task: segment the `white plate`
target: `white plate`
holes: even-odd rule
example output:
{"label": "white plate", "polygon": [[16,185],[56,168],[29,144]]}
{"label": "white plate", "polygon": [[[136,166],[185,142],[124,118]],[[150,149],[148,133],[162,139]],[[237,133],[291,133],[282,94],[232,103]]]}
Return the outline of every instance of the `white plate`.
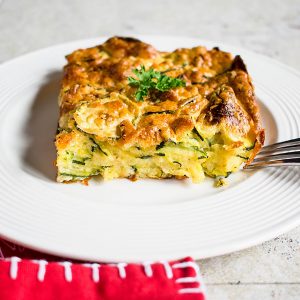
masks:
{"label": "white plate", "polygon": [[[95,45],[103,42],[105,37],[65,44],[41,50],[15,59],[0,66],[0,143],[1,147],[0,168],[0,234],[5,238],[42,251],[74,258],[104,261],[135,261],[177,258],[190,255],[197,259],[224,254],[260,243],[294,227],[300,223],[300,168],[277,168],[251,172],[241,172],[232,176],[228,187],[216,189],[210,179],[199,185],[194,185],[186,181],[166,180],[141,180],[136,182],[117,180],[105,183],[92,181],[89,187],[78,184],[61,185],[54,181],[55,171],[53,164],[55,153],[53,141],[57,123],[57,98],[62,67],[65,63],[64,56],[77,48]],[[267,135],[267,143],[299,137],[300,95],[300,74],[288,67],[266,57],[216,42],[174,37],[140,36],[142,40],[152,43],[161,50],[171,50],[177,47],[190,47],[195,45],[218,46],[222,49],[243,56],[254,81]]]}

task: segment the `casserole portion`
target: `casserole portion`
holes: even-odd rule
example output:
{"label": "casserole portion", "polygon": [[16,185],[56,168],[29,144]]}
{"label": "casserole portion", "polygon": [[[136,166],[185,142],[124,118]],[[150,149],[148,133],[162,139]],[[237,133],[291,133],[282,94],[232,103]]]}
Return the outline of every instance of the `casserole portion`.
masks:
{"label": "casserole portion", "polygon": [[195,182],[199,182],[207,175],[213,177],[225,177],[238,170],[245,163],[250,163],[264,142],[264,131],[261,127],[260,119],[251,79],[241,58],[216,49],[208,50],[202,46],[189,49],[178,49],[172,52],[160,52],[150,45],[131,38],[113,37],[101,45],[88,49],[78,50],[67,56],[68,63],[65,67],[61,90],[59,98],[60,116],[56,139],[58,176],[58,182],[81,181],[100,174],[104,179],[123,178],[137,179],[142,178],[190,178]]}

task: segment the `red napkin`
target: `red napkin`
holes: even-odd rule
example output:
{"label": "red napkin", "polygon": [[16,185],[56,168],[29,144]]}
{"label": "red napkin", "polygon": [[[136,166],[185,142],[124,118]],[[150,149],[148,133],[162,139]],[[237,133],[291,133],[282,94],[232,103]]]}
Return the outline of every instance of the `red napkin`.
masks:
{"label": "red napkin", "polygon": [[27,249],[0,239],[0,299],[11,300],[33,300],[37,299],[50,300],[77,300],[141,300],[204,300],[205,296],[199,268],[193,259],[188,257],[177,261],[168,262],[164,261],[151,263],[147,262],[139,264],[126,263],[110,264],[73,262]]}

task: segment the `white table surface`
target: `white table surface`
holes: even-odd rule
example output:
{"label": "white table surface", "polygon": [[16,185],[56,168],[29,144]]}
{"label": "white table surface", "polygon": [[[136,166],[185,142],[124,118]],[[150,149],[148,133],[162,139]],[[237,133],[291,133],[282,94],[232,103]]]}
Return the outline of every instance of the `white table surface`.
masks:
{"label": "white table surface", "polygon": [[[67,1],[57,0],[46,1],[40,0],[0,0],[0,62],[36,49],[73,40],[105,35],[155,34],[188,36],[214,40],[244,47],[269,56],[300,70],[300,0],[270,0],[266,1],[254,0],[199,0],[154,0],[150,1],[136,0],[91,0],[71,0]],[[258,246],[229,255],[198,261],[207,287],[209,299],[217,300],[236,299],[266,300],[271,299],[300,299],[300,227],[281,236]]]}

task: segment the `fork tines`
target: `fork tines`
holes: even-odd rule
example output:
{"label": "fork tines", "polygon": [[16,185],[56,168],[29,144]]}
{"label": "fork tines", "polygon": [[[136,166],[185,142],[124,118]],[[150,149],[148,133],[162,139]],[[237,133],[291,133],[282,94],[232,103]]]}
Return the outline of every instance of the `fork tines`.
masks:
{"label": "fork tines", "polygon": [[254,160],[245,168],[255,168],[273,166],[300,166],[300,138],[297,138],[283,142],[277,143],[263,147]]}

